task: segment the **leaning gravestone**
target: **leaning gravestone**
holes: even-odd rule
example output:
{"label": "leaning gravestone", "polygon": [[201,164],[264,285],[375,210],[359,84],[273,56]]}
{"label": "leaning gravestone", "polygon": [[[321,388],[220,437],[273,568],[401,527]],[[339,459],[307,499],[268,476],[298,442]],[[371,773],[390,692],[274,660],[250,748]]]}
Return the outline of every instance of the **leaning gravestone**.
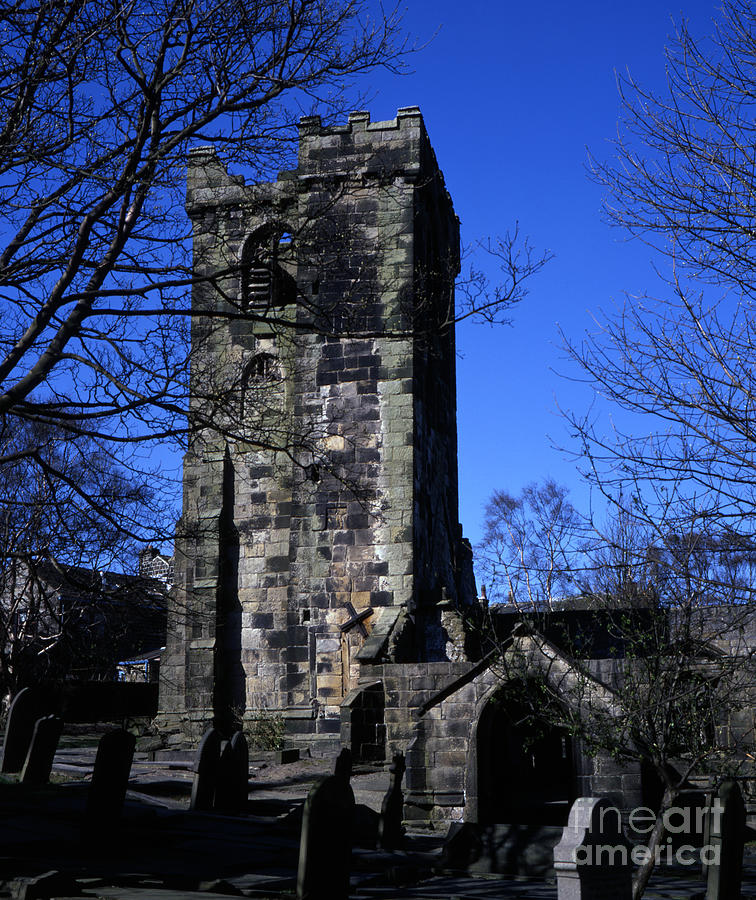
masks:
{"label": "leaning gravestone", "polygon": [[232,736],[230,740],[223,742],[221,749],[214,802],[214,808],[221,812],[232,814],[238,813],[246,804],[248,795],[249,763],[249,754],[247,741],[242,731],[237,731]]}
{"label": "leaning gravestone", "polygon": [[710,861],[708,866],[706,900],[739,900],[741,893],[742,870],[746,824],[746,810],[741,790],[736,781],[724,781],[714,799],[714,806],[709,815],[709,833],[707,850],[710,856]]}
{"label": "leaning gravestone", "polygon": [[354,794],[349,782],[351,771],[351,752],[346,748],[340,754],[336,764],[334,775],[327,777],[311,789],[306,800],[303,814],[297,882],[297,900],[348,900],[349,894],[352,841],[355,806]]}
{"label": "leaning gravestone", "polygon": [[121,728],[104,734],[99,742],[87,800],[86,816],[89,826],[95,826],[100,822],[112,823],[119,817],[124,803],[135,747],[136,737]]}
{"label": "leaning gravestone", "polygon": [[397,849],[401,846],[404,834],[402,825],[403,805],[402,781],[406,766],[403,752],[394,755],[390,770],[390,782],[388,790],[383,799],[378,827],[378,846],[387,850]]}
{"label": "leaning gravestone", "polygon": [[190,804],[190,809],[196,811],[210,811],[214,807],[222,741],[221,733],[216,728],[209,728],[202,738],[196,754],[194,768],[194,776]]}
{"label": "leaning gravestone", "polygon": [[55,754],[61,734],[63,724],[62,719],[57,716],[52,715],[39,718],[35,724],[31,742],[21,774],[21,782],[25,784],[39,785],[46,784],[49,780]]}
{"label": "leaning gravestone", "polygon": [[632,870],[629,843],[622,834],[617,811],[606,798],[583,797],[574,802],[562,838],[554,848],[554,866],[556,874],[558,900],[632,900]]}
{"label": "leaning gravestone", "polygon": [[32,688],[25,688],[16,694],[10,706],[5,731],[5,737],[0,765],[0,771],[4,773],[16,773],[21,771],[27,756],[35,724],[40,717],[41,712],[36,693]]}

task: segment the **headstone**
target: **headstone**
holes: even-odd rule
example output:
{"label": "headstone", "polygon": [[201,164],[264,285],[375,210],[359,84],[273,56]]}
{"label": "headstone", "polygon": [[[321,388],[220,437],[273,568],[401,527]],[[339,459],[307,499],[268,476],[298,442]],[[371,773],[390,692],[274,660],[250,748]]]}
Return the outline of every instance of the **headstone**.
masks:
{"label": "headstone", "polygon": [[347,749],[342,751],[336,763],[335,774],[326,778],[311,789],[306,800],[303,814],[297,882],[297,900],[348,900],[349,894],[351,857],[355,800],[349,781],[351,773],[351,752]]}
{"label": "headstone", "polygon": [[209,728],[202,738],[195,757],[194,776],[190,804],[190,809],[196,811],[211,811],[214,807],[217,781],[220,759],[222,740],[220,732],[214,728]]}
{"label": "headstone", "polygon": [[5,737],[0,764],[0,771],[4,773],[16,773],[21,771],[27,756],[35,724],[41,713],[37,696],[34,690],[30,688],[25,688],[16,694],[10,706],[5,731]]}
{"label": "headstone", "polygon": [[221,812],[232,814],[238,813],[246,804],[248,795],[249,757],[247,740],[241,731],[236,731],[230,740],[222,743],[215,793],[214,808]]}
{"label": "headstone", "polygon": [[249,748],[247,739],[242,731],[237,731],[232,736],[230,742],[232,752],[234,760],[234,766],[236,789],[239,800],[239,808],[243,809],[247,804],[249,789]]}
{"label": "headstone", "polygon": [[62,730],[63,723],[60,717],[52,715],[39,718],[35,724],[31,741],[20,779],[22,783],[36,785],[46,784],[49,780],[55,754]]}
{"label": "headstone", "polygon": [[352,753],[350,748],[344,747],[337,757],[334,768],[334,776],[345,779],[348,785],[352,772]]}
{"label": "headstone", "polygon": [[390,774],[390,785],[382,801],[381,812],[378,827],[378,846],[387,850],[397,849],[402,845],[404,831],[402,825],[403,803],[402,782],[406,766],[403,752],[395,753],[389,770]]}
{"label": "headstone", "polygon": [[709,858],[707,882],[706,900],[739,900],[740,896],[746,823],[746,810],[741,790],[736,781],[725,781],[720,787],[709,814],[709,827],[708,844],[703,849]]}
{"label": "headstone", "polygon": [[554,848],[554,866],[556,874],[558,900],[632,900],[632,875],[631,846],[622,833],[619,813],[607,799],[586,797],[575,800],[560,841]]}
{"label": "headstone", "polygon": [[99,741],[87,802],[87,820],[93,825],[103,821],[115,821],[120,815],[125,798],[136,742],[135,736],[121,728],[104,734]]}

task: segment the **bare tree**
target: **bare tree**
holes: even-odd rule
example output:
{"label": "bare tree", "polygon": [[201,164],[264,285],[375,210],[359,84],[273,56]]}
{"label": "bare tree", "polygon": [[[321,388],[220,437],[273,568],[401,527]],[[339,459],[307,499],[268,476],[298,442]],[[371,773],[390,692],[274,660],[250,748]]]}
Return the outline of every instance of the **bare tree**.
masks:
{"label": "bare tree", "polygon": [[520,496],[515,497],[504,491],[495,491],[486,507],[484,536],[476,554],[477,567],[489,588],[489,601],[510,603],[516,606],[549,609],[562,598],[572,595],[575,589],[574,574],[580,567],[582,525],[579,515],[570,502],[567,489],[548,479],[542,484],[533,483],[525,487]]}
{"label": "bare tree", "polygon": [[[606,754],[622,764],[642,763],[658,794],[653,800],[657,819],[647,837],[648,856],[635,872],[634,898],[642,896],[666,836],[665,813],[677,804],[692,777],[718,779],[731,774],[748,775],[756,738],[753,721],[756,620],[750,602],[756,554],[750,538],[737,542],[730,528],[703,517],[694,525],[685,506],[679,519],[669,505],[666,518],[650,521],[619,508],[601,528],[571,506],[565,489],[549,482],[527,487],[519,498],[497,492],[488,508],[486,533],[477,553],[492,584],[491,597],[501,596],[522,622],[514,632],[503,630],[499,607],[491,605],[485,634],[505,686],[518,685],[519,710],[525,709],[535,735],[544,725],[568,730],[587,755]],[[607,678],[606,660],[611,660],[611,677]]]}
{"label": "bare tree", "polygon": [[0,448],[6,461],[0,468],[0,694],[5,702],[16,690],[43,677],[57,677],[74,672],[108,672],[128,636],[134,649],[139,628],[158,629],[164,620],[164,596],[152,581],[125,575],[111,575],[112,570],[135,569],[136,553],[143,535],[160,535],[164,515],[160,508],[160,492],[122,468],[89,437],[65,435],[48,425],[23,421],[12,430],[0,431]]}
{"label": "bare tree", "polygon": [[[667,802],[679,783],[666,771],[684,773],[715,763],[722,744],[710,734],[697,734],[690,724],[708,720],[665,697],[691,698],[705,706],[703,692],[717,709],[739,710],[753,721],[753,642],[726,658],[720,654],[728,629],[715,610],[729,610],[733,636],[744,622],[753,621],[755,395],[753,302],[754,90],[753,56],[756,45],[756,10],[750,0],[725,0],[712,37],[698,40],[683,21],[666,53],[666,89],[652,94],[628,76],[619,82],[624,110],[611,160],[593,160],[593,176],[607,188],[606,212],[610,221],[657,250],[659,290],[656,296],[628,297],[615,313],[597,317],[597,332],[566,343],[583,376],[614,409],[610,425],[604,424],[599,406],[586,416],[569,414],[586,476],[635,526],[643,530],[650,557],[643,562],[644,578],[663,608],[676,609],[675,630],[647,659],[654,665],[644,677],[654,689],[646,704],[654,731],[646,735],[651,758],[674,757],[677,745],[686,743],[685,765],[668,769],[655,763]],[[641,872],[635,892],[638,896],[648,874]]]}
{"label": "bare tree", "polygon": [[[30,3],[18,0],[0,4],[0,121],[0,418],[9,430],[21,420],[52,425],[71,434],[90,436],[139,469],[133,446],[185,445],[190,391],[197,396],[214,382],[189,384],[189,321],[212,311],[191,309],[191,289],[200,277],[191,260],[191,225],[184,210],[186,160],[190,147],[211,142],[222,164],[252,182],[263,181],[293,161],[295,124],[301,114],[315,110],[329,123],[358,101],[351,86],[353,77],[378,68],[401,69],[409,49],[397,12],[380,12],[361,0],[275,0],[161,0],[157,3],[123,0]],[[472,271],[461,315],[478,312],[490,319],[523,296],[523,282],[543,264],[514,234],[493,248],[506,270],[503,290],[489,289],[479,271]],[[236,397],[207,395],[194,405],[206,418],[195,426],[235,429],[229,415]],[[287,452],[297,442],[313,444],[313,436],[245,429],[244,439]],[[212,316],[265,318],[270,328],[294,328],[290,316],[276,322],[274,311],[241,309],[238,299]],[[219,292],[238,272],[213,272],[213,288]],[[446,328],[456,315],[450,308],[436,325]]]}
{"label": "bare tree", "polygon": [[128,442],[146,436],[166,439],[182,430],[186,384],[185,318],[190,314],[187,287],[191,280],[183,199],[186,152],[193,141],[210,141],[243,172],[258,178],[287,158],[290,147],[289,125],[304,105],[315,103],[331,111],[340,109],[349,77],[374,67],[400,65],[398,18],[392,14],[372,20],[360,3],[260,2],[93,2],[74,0],[68,4],[11,2],[0,9],[4,38],[0,59],[2,218],[0,286],[4,312],[0,334],[0,414],[58,422],[70,429]]}
{"label": "bare tree", "polygon": [[752,61],[756,37],[756,10],[750,0],[725,0],[713,37],[698,41],[683,22],[667,52],[667,89],[654,95],[628,77],[620,81],[624,114],[610,161],[593,160],[593,174],[609,191],[605,206],[609,220],[659,251],[659,296],[628,297],[620,310],[598,316],[596,333],[566,342],[585,379],[616,408],[626,411],[605,425],[597,410],[585,417],[568,414],[580,442],[587,475],[609,493],[663,507],[665,485],[675,492],[677,508],[685,495],[689,516],[716,516],[722,528],[728,523],[737,535],[750,534],[754,501],[754,332],[753,313],[754,79]]}

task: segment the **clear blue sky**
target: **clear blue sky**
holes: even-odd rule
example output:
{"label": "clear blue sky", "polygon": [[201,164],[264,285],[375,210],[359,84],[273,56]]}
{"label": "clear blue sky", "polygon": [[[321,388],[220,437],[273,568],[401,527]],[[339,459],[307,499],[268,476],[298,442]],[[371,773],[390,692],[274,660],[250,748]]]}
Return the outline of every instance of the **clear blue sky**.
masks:
{"label": "clear blue sky", "polygon": [[620,4],[596,0],[533,0],[529,3],[437,0],[408,5],[404,23],[419,40],[433,39],[411,59],[413,74],[371,78],[375,95],[369,106],[373,120],[392,118],[398,106],[420,105],[467,241],[504,232],[517,221],[536,247],[551,249],[556,257],[532,284],[530,295],[514,314],[513,328],[464,325],[458,329],[458,419],[460,462],[460,516],[467,536],[474,542],[480,539],[484,502],[496,487],[516,493],[528,482],[550,476],[570,487],[576,506],[589,502],[573,462],[552,448],[569,440],[555,403],[581,411],[591,402],[593,391],[562,379],[555,371],[569,371],[559,344],[557,324],[574,339],[596,327],[592,315],[630,293],[657,290],[650,250],[601,222],[602,190],[586,177],[587,147],[598,157],[608,156],[620,109],[614,71],[628,71],[647,88],[664,86],[664,48],[682,14],[696,34],[709,35],[717,8],[712,0],[689,0],[684,7],[666,0],[644,0]]}

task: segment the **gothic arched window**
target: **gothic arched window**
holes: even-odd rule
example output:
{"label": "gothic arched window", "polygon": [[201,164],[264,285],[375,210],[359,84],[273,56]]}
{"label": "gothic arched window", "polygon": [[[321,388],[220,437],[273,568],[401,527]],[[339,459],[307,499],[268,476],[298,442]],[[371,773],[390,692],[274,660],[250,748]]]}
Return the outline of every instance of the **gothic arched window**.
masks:
{"label": "gothic arched window", "polygon": [[293,267],[291,235],[280,226],[266,225],[258,229],[247,238],[242,251],[241,262],[241,301],[243,309],[263,310],[268,308],[284,306],[294,301],[296,293],[295,281],[286,269]]}

